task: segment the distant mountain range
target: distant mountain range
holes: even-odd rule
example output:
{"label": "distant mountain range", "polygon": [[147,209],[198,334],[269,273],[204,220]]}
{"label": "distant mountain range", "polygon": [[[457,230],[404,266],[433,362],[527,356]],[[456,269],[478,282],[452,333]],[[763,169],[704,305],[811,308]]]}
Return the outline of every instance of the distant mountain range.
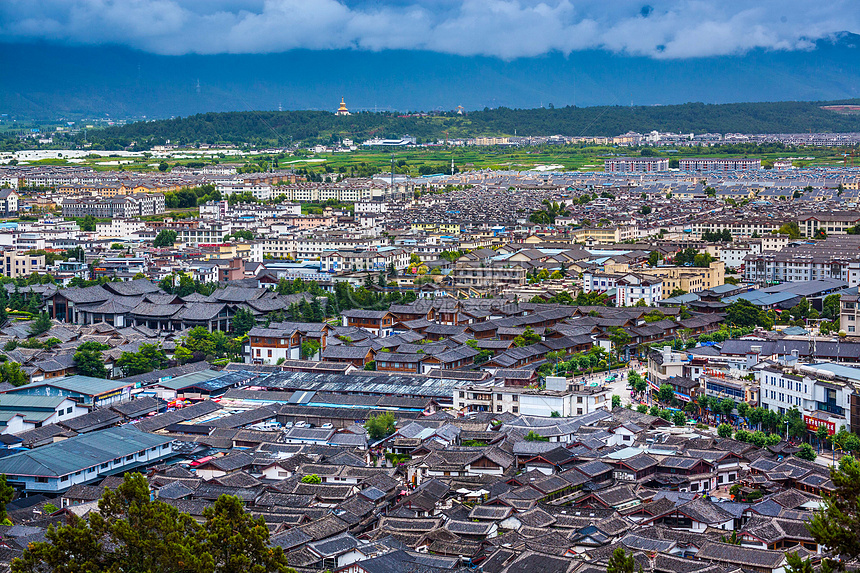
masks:
{"label": "distant mountain range", "polygon": [[[453,110],[460,104],[468,110],[503,107],[518,108],[603,106],[662,105],[689,102],[722,103],[760,101],[811,101],[860,98],[860,35],[844,34],[834,41],[819,41],[813,51],[752,51],[744,55],[680,60],[665,60],[617,55],[602,51],[587,51],[505,61],[495,58],[454,56],[422,51],[296,51],[265,55],[159,56],[115,46],[60,46],[44,44],[0,44],[5,79],[0,85],[0,113],[15,117],[55,120],[101,117],[122,118],[166,118],[206,112],[313,109],[334,112],[342,96],[351,110]],[[635,129],[658,129],[659,125],[630,125]]]}

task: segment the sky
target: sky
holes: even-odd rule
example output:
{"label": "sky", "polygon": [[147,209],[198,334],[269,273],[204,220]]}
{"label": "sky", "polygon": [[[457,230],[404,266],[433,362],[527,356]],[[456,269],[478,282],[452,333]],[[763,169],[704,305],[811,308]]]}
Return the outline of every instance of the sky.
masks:
{"label": "sky", "polygon": [[[440,80],[455,100],[478,106],[491,104],[534,107],[555,99],[556,104],[655,104],[688,101],[749,101],[757,99],[856,98],[857,35],[860,31],[860,7],[855,0],[802,1],[796,0],[672,0],[640,2],[593,0],[1,0],[0,5],[0,57],[12,64],[25,86],[0,86],[0,105],[16,112],[33,105],[52,106],[65,94],[73,100],[84,100],[88,85],[119,92],[129,73],[139,79],[147,74],[141,67],[182,68],[182,74],[165,73],[163,89],[181,92],[211,68],[232,72],[222,64],[230,62],[242,68],[232,83],[228,78],[203,79],[205,86],[223,96],[270,108],[287,99],[290,108],[324,107],[337,95],[350,96],[362,109],[377,104],[401,109],[436,108],[421,91],[440,92]],[[287,77],[281,66],[310,70],[317,64],[327,65],[325,78],[312,74],[305,83]],[[201,97],[199,103],[174,101],[162,109],[167,112],[215,105]],[[669,80],[661,89],[635,77],[642,69]],[[159,113],[147,97],[136,107],[129,97],[125,111]],[[116,58],[133,68],[108,70],[99,70],[99,60]],[[690,73],[704,74],[706,87],[698,91],[689,89]],[[45,68],[53,69],[54,85],[41,90],[39,75]],[[416,60],[432,76],[424,83],[413,80]],[[512,83],[543,84],[546,89],[512,88]],[[64,67],[71,60],[76,64],[77,74],[71,77]],[[41,91],[28,92],[26,85],[31,78]],[[397,89],[398,76],[413,91]],[[392,68],[381,74],[376,68],[383,62]],[[730,89],[720,88],[719,80],[736,84]],[[365,69],[363,77],[355,78],[354,68]],[[818,68],[823,78],[806,75]],[[643,82],[641,91],[628,77]],[[772,82],[769,90],[758,82]]]}

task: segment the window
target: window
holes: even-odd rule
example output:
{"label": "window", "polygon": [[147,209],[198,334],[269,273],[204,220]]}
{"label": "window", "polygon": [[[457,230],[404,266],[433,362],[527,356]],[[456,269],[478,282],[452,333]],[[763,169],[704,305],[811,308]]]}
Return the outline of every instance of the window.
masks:
{"label": "window", "polygon": [[66,409],[66,413],[68,414],[71,414],[73,410],[73,407],[70,407]]}
{"label": "window", "polygon": [[502,412],[502,405],[497,405],[497,412]]}
{"label": "window", "polygon": [[514,394],[513,396],[512,394],[512,401],[517,402],[518,402],[518,395]]}
{"label": "window", "polygon": [[578,396],[577,399],[577,403],[579,404],[583,403],[583,398],[582,396]]}
{"label": "window", "polygon": [[[69,476],[67,475],[60,477],[60,483],[69,481]],[[38,478],[37,479],[38,481]]]}
{"label": "window", "polygon": [[513,406],[512,409],[512,413],[518,413],[518,406]]}
{"label": "window", "polygon": [[581,408],[577,408],[577,415],[581,415],[583,413],[583,409]]}
{"label": "window", "polygon": [[126,461],[132,461],[134,460],[134,456],[132,455],[130,455],[126,457]]}

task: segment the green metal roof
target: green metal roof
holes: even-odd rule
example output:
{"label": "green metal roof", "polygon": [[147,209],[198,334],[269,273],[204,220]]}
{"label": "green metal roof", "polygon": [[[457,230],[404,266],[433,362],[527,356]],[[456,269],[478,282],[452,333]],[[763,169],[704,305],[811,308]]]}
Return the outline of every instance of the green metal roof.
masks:
{"label": "green metal roof", "polygon": [[52,413],[62,402],[69,398],[62,396],[20,395],[11,394],[0,394],[0,410],[4,411],[29,410],[50,410]]}
{"label": "green metal roof", "polygon": [[0,474],[11,476],[37,476],[56,477],[70,474],[154,447],[171,442],[171,438],[143,432],[132,425],[127,425],[105,429],[85,434],[39,447],[34,450],[11,455],[0,459]]}
{"label": "green metal roof", "polygon": [[28,390],[32,390],[36,388],[52,387],[71,392],[92,396],[96,396],[123,389],[134,384],[121,380],[110,380],[79,375],[65,377],[46,380],[38,383],[30,384],[9,391],[7,394],[20,393],[29,393]]}
{"label": "green metal roof", "polygon": [[159,383],[157,385],[167,389],[178,390],[182,389],[222,376],[222,372],[211,370],[204,370],[202,371],[194,372],[176,377]]}

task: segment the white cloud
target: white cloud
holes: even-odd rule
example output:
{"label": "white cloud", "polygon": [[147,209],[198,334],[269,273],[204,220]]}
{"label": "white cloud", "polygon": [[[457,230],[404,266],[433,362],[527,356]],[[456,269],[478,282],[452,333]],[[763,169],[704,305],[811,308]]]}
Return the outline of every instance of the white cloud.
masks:
{"label": "white cloud", "polygon": [[791,50],[812,49],[815,41],[843,31],[860,32],[860,11],[852,0],[830,0],[813,4],[805,0],[775,0],[747,1],[663,0],[632,2],[617,0],[408,0],[371,1],[353,0],[3,0],[0,4],[0,41],[10,42],[35,40],[90,45],[117,44],[160,54],[270,53],[297,49],[424,50],[461,55],[482,55],[511,59],[557,52],[567,54],[592,48],[657,58],[692,58],[744,53],[753,49]]}

